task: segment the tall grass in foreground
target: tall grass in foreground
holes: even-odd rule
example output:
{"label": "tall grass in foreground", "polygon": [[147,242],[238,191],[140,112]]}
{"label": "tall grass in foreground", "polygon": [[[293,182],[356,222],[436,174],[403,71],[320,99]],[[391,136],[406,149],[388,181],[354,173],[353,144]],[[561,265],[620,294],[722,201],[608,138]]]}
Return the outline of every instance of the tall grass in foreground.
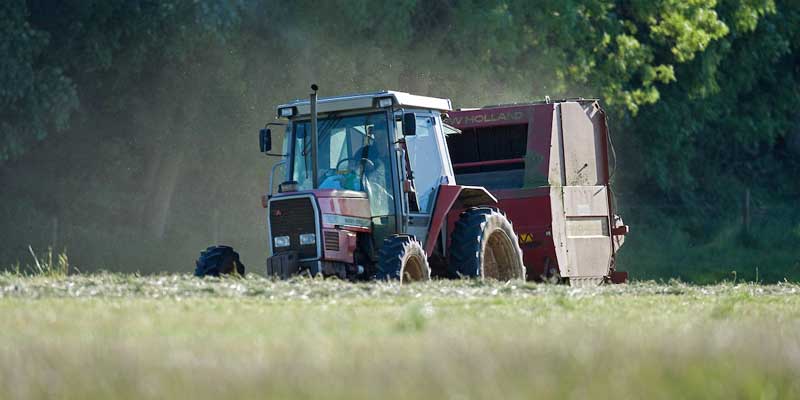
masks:
{"label": "tall grass in foreground", "polygon": [[550,399],[799,398],[800,389],[800,285],[722,285],[699,287],[677,283],[662,285],[650,283],[579,289],[569,287],[515,283],[440,282],[402,287],[384,283],[361,284],[305,279],[283,282],[254,277],[243,279],[197,279],[186,276],[142,277],[106,274],[54,278],[0,275],[0,398],[127,399],[182,398],[305,398],[362,399],[471,398]]}
{"label": "tall grass in foreground", "polygon": [[[19,262],[9,270],[14,274],[22,276],[41,276],[55,278],[62,278],[67,276],[71,271],[69,260],[66,250],[59,253],[54,253],[53,248],[49,247],[44,253],[37,254],[33,247],[29,245],[28,250],[34,264],[28,264],[23,268]],[[79,272],[76,268],[72,267],[72,272]]]}

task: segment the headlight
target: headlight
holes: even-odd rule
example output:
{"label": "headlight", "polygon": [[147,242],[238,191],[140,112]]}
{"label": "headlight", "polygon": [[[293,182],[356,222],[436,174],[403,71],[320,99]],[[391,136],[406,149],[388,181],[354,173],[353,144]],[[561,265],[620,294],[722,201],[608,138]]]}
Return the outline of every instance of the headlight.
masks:
{"label": "headlight", "polygon": [[290,245],[290,240],[289,236],[279,236],[274,238],[274,244],[276,248],[285,247],[289,247]]}
{"label": "headlight", "polygon": [[315,244],[315,234],[311,233],[305,233],[307,234],[302,234],[299,236],[300,244],[303,245],[308,245]]}

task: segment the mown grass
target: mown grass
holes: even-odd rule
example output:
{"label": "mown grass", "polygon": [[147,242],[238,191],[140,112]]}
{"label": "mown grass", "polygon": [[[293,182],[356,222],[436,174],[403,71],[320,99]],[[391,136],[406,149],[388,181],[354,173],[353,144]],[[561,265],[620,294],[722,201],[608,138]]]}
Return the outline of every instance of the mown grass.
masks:
{"label": "mown grass", "polygon": [[693,286],[677,283],[666,284],[644,283],[596,288],[581,288],[517,283],[437,282],[402,287],[387,283],[358,284],[305,279],[278,283],[254,276],[246,279],[198,279],[187,276],[79,275],[57,278],[0,274],[0,398],[137,398],[357,398],[403,399],[408,398],[657,398],[798,398],[800,387],[800,286],[794,284]]}

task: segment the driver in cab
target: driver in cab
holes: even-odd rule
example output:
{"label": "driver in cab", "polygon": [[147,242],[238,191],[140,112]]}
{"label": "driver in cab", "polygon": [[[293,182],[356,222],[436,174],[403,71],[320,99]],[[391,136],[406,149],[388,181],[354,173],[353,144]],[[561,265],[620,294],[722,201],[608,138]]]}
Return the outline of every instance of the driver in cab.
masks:
{"label": "driver in cab", "polygon": [[370,199],[373,216],[382,215],[388,215],[394,200],[391,190],[392,188],[392,183],[390,179],[391,168],[390,164],[390,148],[387,127],[383,124],[376,124],[369,129],[370,144],[364,147],[361,151],[363,152],[361,157],[365,159],[364,163],[365,173],[365,189]]}
{"label": "driver in cab", "polygon": [[366,192],[371,200],[373,211],[385,210],[387,215],[394,198],[391,193],[390,166],[390,156],[388,134],[385,124],[379,123],[368,127],[364,145],[353,152],[352,158],[340,160],[334,175],[325,177],[321,183],[319,188],[357,190]]}

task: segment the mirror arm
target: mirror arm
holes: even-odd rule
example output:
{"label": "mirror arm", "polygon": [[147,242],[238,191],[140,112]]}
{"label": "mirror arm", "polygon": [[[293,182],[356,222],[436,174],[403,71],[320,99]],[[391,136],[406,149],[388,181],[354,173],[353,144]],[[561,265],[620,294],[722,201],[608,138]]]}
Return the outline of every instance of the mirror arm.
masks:
{"label": "mirror arm", "polygon": [[[270,126],[281,126],[285,127],[288,126],[288,123],[279,121],[275,121],[265,124],[265,125],[263,129],[269,129]],[[282,154],[266,152],[261,152],[267,156],[278,157],[285,157],[289,155],[287,154]]]}

